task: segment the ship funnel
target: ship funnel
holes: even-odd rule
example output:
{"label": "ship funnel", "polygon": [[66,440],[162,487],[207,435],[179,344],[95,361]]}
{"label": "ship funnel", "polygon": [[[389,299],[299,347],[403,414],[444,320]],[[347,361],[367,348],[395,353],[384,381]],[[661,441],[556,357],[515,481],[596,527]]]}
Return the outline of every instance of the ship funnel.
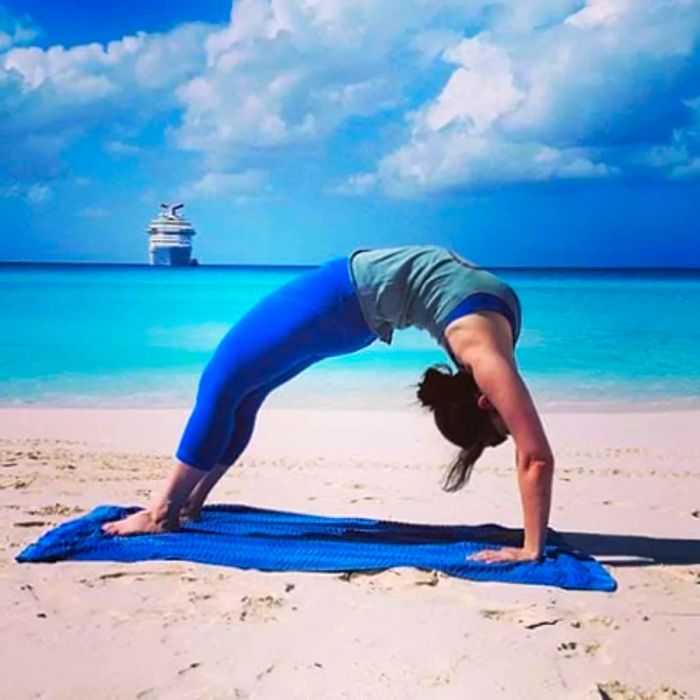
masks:
{"label": "ship funnel", "polygon": [[161,203],[160,206],[164,211],[164,216],[171,218],[180,218],[179,211],[184,207],[184,203],[173,204]]}

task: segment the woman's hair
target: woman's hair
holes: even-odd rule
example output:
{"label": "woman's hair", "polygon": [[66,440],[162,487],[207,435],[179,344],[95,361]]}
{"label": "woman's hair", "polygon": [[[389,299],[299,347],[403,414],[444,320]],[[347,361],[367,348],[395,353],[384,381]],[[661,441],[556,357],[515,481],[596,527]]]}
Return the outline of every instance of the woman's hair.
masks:
{"label": "woman's hair", "polygon": [[417,386],[417,398],[421,405],[432,410],[437,428],[447,440],[462,448],[454,461],[447,470],[442,489],[451,492],[459,490],[468,481],[475,462],[481,455],[485,447],[501,444],[506,438],[497,431],[487,412],[478,407],[478,400],[481,393],[470,371],[459,369],[455,374],[447,364],[439,364],[428,367]]}

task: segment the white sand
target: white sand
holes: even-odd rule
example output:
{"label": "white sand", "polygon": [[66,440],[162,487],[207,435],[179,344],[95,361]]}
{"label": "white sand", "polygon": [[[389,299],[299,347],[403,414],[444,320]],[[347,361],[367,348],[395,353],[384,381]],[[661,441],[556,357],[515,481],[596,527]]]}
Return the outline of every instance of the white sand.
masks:
{"label": "white sand", "polygon": [[[0,409],[0,586],[5,611],[0,620],[0,698],[246,698],[353,699],[422,698],[700,698],[700,412],[557,415],[545,416],[558,461],[552,525],[608,565],[620,585],[616,593],[574,592],[542,587],[477,583],[406,569],[342,579],[336,575],[242,571],[180,562],[15,564],[14,555],[48,528],[100,503],[141,504],[166,472],[187,412],[174,410]],[[246,454],[213,495],[212,502],[234,502],[334,515],[353,515],[438,523],[498,523],[518,527],[521,523],[511,446],[494,449],[478,466],[471,484],[457,495],[444,494],[438,486],[443,466],[453,453],[421,412],[310,412],[269,408],[261,413],[256,434]]]}

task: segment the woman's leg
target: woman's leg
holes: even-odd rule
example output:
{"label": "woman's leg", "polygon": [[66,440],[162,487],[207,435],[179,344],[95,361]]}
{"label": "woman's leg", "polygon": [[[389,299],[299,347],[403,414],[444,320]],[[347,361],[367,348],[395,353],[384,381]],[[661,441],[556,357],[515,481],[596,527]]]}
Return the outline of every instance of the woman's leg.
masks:
{"label": "woman's leg", "polygon": [[347,258],[340,258],[299,276],[265,298],[239,320],[221,341],[200,380],[195,407],[189,418],[176,453],[176,458],[194,468],[208,472],[219,463],[235,431],[235,414],[243,398],[260,388],[277,386],[320,359],[355,352],[377,339],[366,325],[349,275]]}
{"label": "woman's leg", "polygon": [[275,380],[245,396],[238,406],[234,416],[234,430],[224,451],[215,467],[204,475],[193,489],[185,505],[183,513],[184,517],[193,520],[198,520],[201,510],[210,492],[230,467],[234,464],[244,451],[252,436],[258,411],[265,399],[273,389],[289,380],[311,364],[313,359],[292,368]]}
{"label": "woman's leg", "polygon": [[275,387],[305,367],[325,357],[354,352],[377,340],[364,321],[350,277],[347,258],[340,258],[299,276],[265,298],[239,320],[221,341],[204,371],[198,387],[197,399],[176,453],[178,461],[165,489],[148,509],[104,528],[114,534],[132,534],[176,527],[180,510],[197,483],[210,471],[228,457],[225,453],[236,433],[236,414],[244,397],[264,387]]}
{"label": "woman's leg", "polygon": [[122,520],[105,523],[102,527],[104,532],[114,535],[152,534],[178,529],[179,525],[179,514],[189,494],[204,475],[202,471],[194,469],[178,461],[173,468],[163,489],[148,507],[133,514]]}

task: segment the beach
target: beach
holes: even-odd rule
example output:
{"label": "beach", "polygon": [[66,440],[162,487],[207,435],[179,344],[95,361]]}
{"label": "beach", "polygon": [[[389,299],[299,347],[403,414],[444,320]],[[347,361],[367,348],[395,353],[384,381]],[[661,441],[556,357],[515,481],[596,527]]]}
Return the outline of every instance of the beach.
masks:
{"label": "beach", "polygon": [[[270,573],[177,561],[17,564],[14,557],[48,530],[102,505],[144,506],[168,471],[205,365],[221,336],[255,301],[300,273],[300,269],[204,267],[193,269],[74,265],[5,265],[0,276],[0,322],[6,337],[0,349],[0,591],[7,610],[0,623],[0,695],[13,699],[114,698],[250,699],[499,698],[652,700],[699,697],[700,559],[700,373],[697,362],[700,277],[697,273],[539,270],[506,272],[526,310],[516,358],[543,418],[557,461],[551,525],[571,546],[597,558],[619,583],[614,593],[462,580],[429,570],[402,568],[367,574]],[[271,394],[260,411],[251,444],[209,498],[211,504],[238,504],[320,515],[373,518],[419,523],[523,527],[511,442],[485,452],[466,488],[453,495],[440,490],[441,476],[457,450],[440,436],[429,414],[417,406],[414,384],[428,365],[448,358],[427,334],[410,328],[396,334],[391,346],[376,342],[361,352],[324,360]]]}
{"label": "beach", "polygon": [[[0,622],[2,665],[0,692],[6,698],[242,698],[633,698],[694,698],[700,688],[700,654],[697,646],[700,612],[700,411],[685,410],[547,413],[543,416],[557,459],[551,527],[603,563],[618,582],[618,591],[607,593],[463,580],[430,571],[399,569],[367,574],[264,573],[181,562],[16,564],[15,554],[51,527],[102,504],[143,505],[166,473],[187,409],[18,407],[0,407],[0,588],[6,611]],[[371,517],[421,523],[522,525],[511,444],[485,453],[466,489],[453,495],[440,491],[440,476],[455,450],[438,435],[429,416],[418,410],[306,410],[271,405],[261,410],[255,435],[243,457],[212,494],[211,503],[234,503],[327,515]]]}
{"label": "beach", "polygon": [[[0,679],[0,700],[700,700],[700,0],[477,0],[473,2],[269,0],[134,2],[0,0]],[[229,462],[234,462],[202,507],[201,500]]]}

